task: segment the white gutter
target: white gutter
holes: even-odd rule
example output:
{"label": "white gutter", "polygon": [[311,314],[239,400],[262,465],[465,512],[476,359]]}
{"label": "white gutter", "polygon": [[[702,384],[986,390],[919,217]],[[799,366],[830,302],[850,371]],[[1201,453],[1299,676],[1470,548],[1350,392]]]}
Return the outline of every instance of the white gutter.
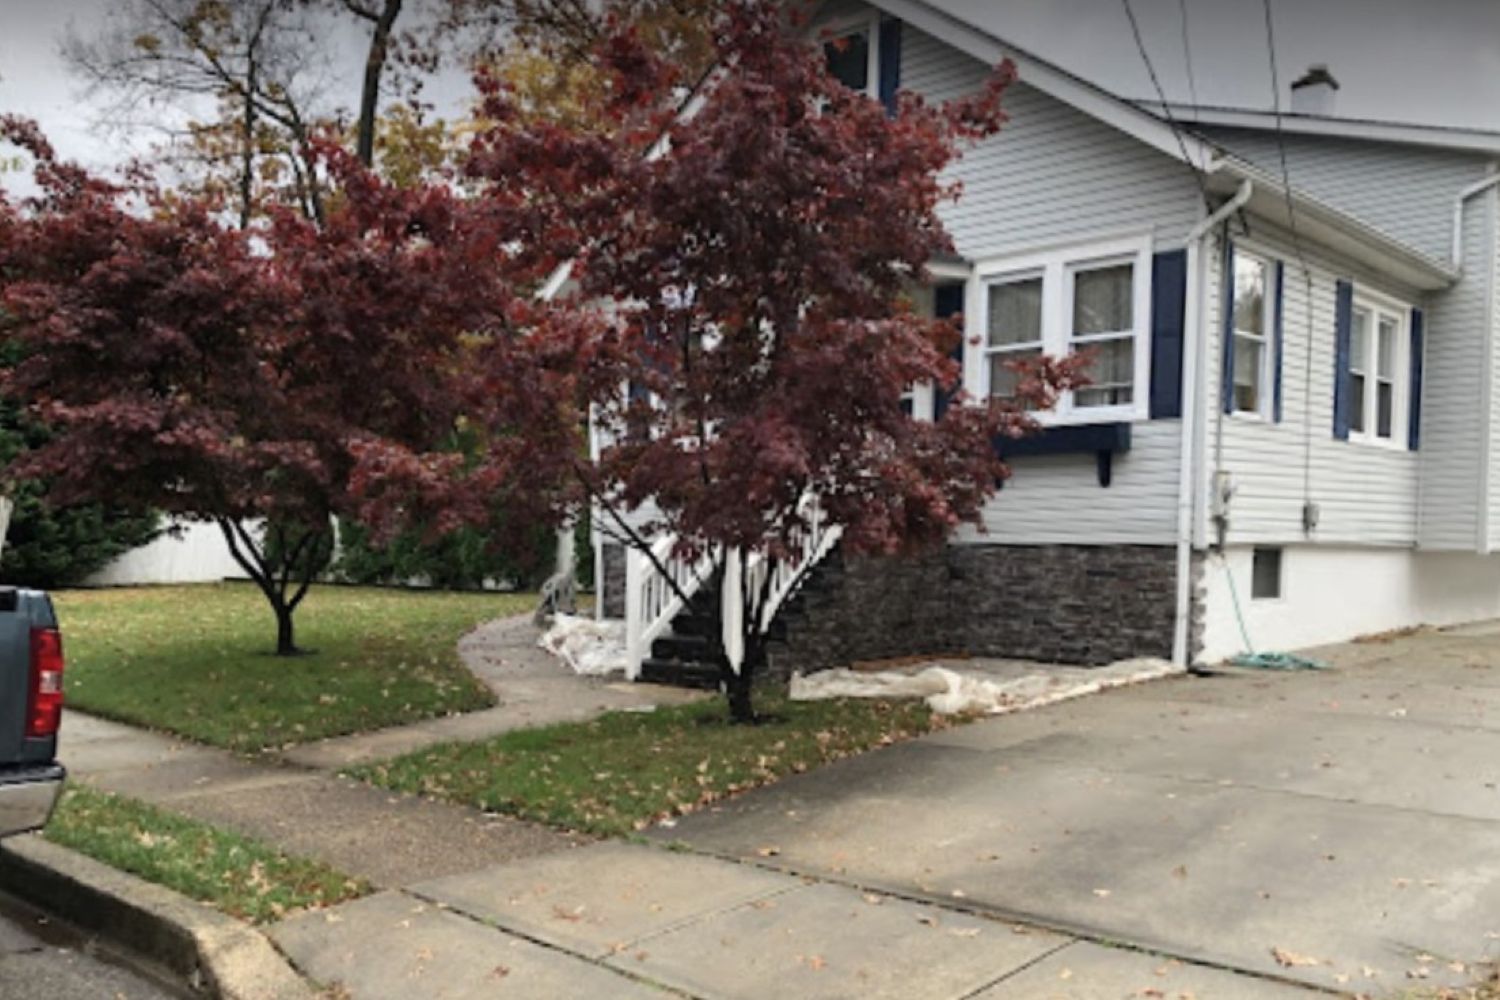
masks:
{"label": "white gutter", "polygon": [[1462,227],[1464,206],[1467,200],[1491,188],[1500,183],[1500,173],[1494,173],[1462,189],[1455,197],[1453,206],[1450,260],[1454,270],[1462,270]]}
{"label": "white gutter", "polygon": [[1180,448],[1177,544],[1177,587],[1173,650],[1173,664],[1185,668],[1191,665],[1190,632],[1192,586],[1192,546],[1197,507],[1201,499],[1201,490],[1195,488],[1195,455],[1200,419],[1206,416],[1199,397],[1206,399],[1200,374],[1206,329],[1204,301],[1207,270],[1203,253],[1203,237],[1248,202],[1255,188],[1247,178],[1230,199],[1197,223],[1187,235],[1187,285],[1185,293],[1184,316],[1182,427]]}

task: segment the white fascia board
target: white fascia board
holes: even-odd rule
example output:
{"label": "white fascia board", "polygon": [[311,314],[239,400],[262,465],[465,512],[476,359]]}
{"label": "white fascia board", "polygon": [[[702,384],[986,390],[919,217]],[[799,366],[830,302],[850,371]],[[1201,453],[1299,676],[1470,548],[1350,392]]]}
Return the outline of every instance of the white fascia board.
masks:
{"label": "white fascia board", "polygon": [[1199,137],[1183,132],[1181,145],[1171,125],[1154,115],[1059,68],[919,0],[871,0],[872,5],[990,66],[1009,58],[1016,66],[1019,80],[1123,132],[1177,160],[1182,160],[1185,146],[1189,165],[1202,169],[1217,153],[1216,147]]}
{"label": "white fascia board", "polygon": [[[1340,253],[1417,290],[1430,291],[1445,289],[1458,281],[1459,272],[1330,205],[1293,189],[1292,198],[1298,232],[1322,246]],[[1291,219],[1285,189],[1276,175],[1236,158],[1224,158],[1216,163],[1210,173],[1210,187],[1216,187],[1250,180],[1254,186],[1254,193],[1246,209],[1290,229]]]}
{"label": "white fascia board", "polygon": [[[1358,139],[1500,155],[1500,133],[1462,128],[1330,117],[1284,112],[1280,116],[1280,130],[1287,133]],[[1273,112],[1232,108],[1198,106],[1169,102],[1167,108],[1178,122],[1188,126],[1205,125],[1263,130],[1277,130],[1277,117]],[[1130,102],[1154,115],[1163,106],[1156,100],[1139,100]]]}

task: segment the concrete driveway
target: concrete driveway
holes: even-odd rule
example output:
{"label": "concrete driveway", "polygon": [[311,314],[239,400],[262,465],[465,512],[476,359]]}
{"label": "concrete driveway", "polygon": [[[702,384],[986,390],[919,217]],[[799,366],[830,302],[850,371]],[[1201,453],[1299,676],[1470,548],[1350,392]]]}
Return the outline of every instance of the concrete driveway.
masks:
{"label": "concrete driveway", "polygon": [[[1500,633],[1500,627],[1424,634],[1321,651],[1335,669],[1314,673],[1237,672],[1159,682],[1027,713],[987,720],[835,765],[748,795],[655,834],[699,849],[871,888],[962,904],[1075,934],[1223,967],[1379,997],[1419,984],[1462,983],[1473,962],[1500,957]],[[1075,995],[1060,981],[1055,995]]]}

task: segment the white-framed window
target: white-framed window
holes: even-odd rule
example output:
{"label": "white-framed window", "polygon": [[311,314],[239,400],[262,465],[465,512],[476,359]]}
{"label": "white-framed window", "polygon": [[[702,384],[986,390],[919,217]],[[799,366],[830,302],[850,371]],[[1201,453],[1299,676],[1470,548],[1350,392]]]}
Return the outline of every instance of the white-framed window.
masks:
{"label": "white-framed window", "polygon": [[1045,276],[1043,271],[1023,271],[1000,275],[986,283],[986,309],[985,365],[990,396],[1009,397],[1014,394],[1018,377],[1010,364],[1037,358],[1043,353],[1043,295]]}
{"label": "white-framed window", "polygon": [[1349,369],[1349,440],[1405,448],[1407,435],[1406,410],[1409,398],[1409,344],[1408,327],[1410,307],[1368,292],[1356,291],[1351,315]]}
{"label": "white-framed window", "polygon": [[968,336],[981,344],[981,359],[968,374],[978,396],[1007,397],[1014,395],[1017,380],[1011,364],[1044,355],[1059,357],[1086,351],[1090,356],[1089,385],[1065,394],[1053,411],[1038,415],[1043,422],[1074,423],[1143,418],[1148,415],[1150,358],[1151,243],[1149,236],[1134,236],[979,263],[970,290]]}
{"label": "white-framed window", "polygon": [[1264,258],[1235,248],[1233,260],[1233,309],[1232,320],[1233,380],[1232,413],[1266,418],[1270,416],[1274,358],[1271,275],[1270,262]]}
{"label": "white-framed window", "polygon": [[879,65],[879,14],[873,14],[822,25],[817,31],[823,42],[825,63],[831,75],[850,89],[873,97],[878,95]]}

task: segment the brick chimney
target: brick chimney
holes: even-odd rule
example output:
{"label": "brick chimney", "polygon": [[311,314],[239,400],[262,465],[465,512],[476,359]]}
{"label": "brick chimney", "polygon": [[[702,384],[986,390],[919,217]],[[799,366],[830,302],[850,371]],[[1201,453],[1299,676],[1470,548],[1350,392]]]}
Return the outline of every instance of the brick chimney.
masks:
{"label": "brick chimney", "polygon": [[1291,84],[1291,111],[1296,114],[1331,116],[1336,114],[1336,95],[1340,85],[1330,72],[1326,64],[1313,64],[1304,75]]}

